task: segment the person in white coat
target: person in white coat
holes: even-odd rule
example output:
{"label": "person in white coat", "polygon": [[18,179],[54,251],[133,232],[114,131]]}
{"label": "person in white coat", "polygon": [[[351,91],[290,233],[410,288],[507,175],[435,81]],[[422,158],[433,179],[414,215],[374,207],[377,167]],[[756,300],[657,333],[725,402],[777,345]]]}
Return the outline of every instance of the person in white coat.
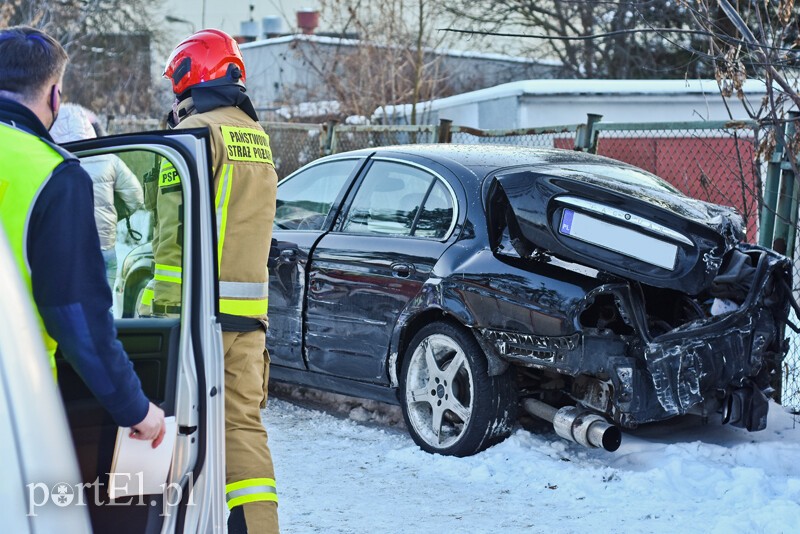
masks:
{"label": "person in white coat", "polygon": [[[115,205],[115,196],[117,194],[131,213],[143,206],[143,189],[137,177],[120,158],[112,154],[83,158],[82,165],[91,177],[93,181],[95,217],[109,284],[113,291],[117,270],[116,245],[118,215]],[[96,117],[91,111],[77,104],[64,103],[61,107],[59,114],[49,133],[58,144],[97,137],[96,131],[99,125]]]}

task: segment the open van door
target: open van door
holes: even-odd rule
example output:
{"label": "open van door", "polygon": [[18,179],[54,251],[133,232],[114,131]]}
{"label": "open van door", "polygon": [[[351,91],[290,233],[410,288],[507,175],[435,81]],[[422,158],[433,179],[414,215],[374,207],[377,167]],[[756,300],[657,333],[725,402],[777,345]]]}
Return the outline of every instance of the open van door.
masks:
{"label": "open van door", "polygon": [[[224,380],[221,328],[217,321],[216,230],[212,212],[213,200],[208,133],[205,129],[139,133],[88,140],[63,145],[81,159],[115,157],[121,159],[143,184],[146,176],[152,177],[153,168],[171,162],[179,177],[172,189],[182,200],[178,228],[182,259],[181,305],[174,308],[168,318],[147,315],[125,318],[115,309],[118,338],[125,348],[141,381],[146,395],[177,421],[178,433],[169,476],[162,495],[137,496],[108,501],[108,474],[114,449],[117,427],[68,364],[57,354],[58,380],[64,402],[84,484],[91,484],[93,494],[87,499],[94,531],[115,533],[204,532],[223,529],[225,525]],[[147,247],[153,238],[152,225],[158,213],[142,210],[130,218],[141,226],[129,235],[121,229],[116,245],[116,257],[121,267],[137,247]],[[133,298],[145,298],[144,282],[153,275],[152,260],[142,273],[144,279]],[[136,484],[136,476],[132,473],[131,484]]]}

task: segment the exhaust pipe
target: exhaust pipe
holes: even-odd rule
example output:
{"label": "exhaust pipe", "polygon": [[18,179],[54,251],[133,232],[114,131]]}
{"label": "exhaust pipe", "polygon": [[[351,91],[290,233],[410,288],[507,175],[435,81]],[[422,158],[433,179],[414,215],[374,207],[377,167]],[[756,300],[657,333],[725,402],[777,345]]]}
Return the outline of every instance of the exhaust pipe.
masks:
{"label": "exhaust pipe", "polygon": [[582,411],[574,406],[568,406],[557,409],[540,401],[529,398],[523,401],[523,406],[529,413],[552,423],[557,434],[564,438],[590,448],[602,448],[610,452],[616,451],[621,443],[621,431],[615,426],[607,422],[603,417],[586,411]]}

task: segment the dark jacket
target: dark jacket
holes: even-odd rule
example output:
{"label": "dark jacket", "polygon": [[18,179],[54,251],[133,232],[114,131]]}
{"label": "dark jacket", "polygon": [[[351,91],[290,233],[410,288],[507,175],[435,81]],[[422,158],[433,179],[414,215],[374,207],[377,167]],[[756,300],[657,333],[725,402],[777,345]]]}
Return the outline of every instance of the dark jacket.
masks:
{"label": "dark jacket", "polygon": [[[49,335],[55,339],[62,354],[120,426],[129,426],[142,422],[148,410],[149,403],[142,390],[140,382],[125,351],[119,342],[111,313],[112,295],[108,285],[94,217],[92,181],[77,159],[64,152],[65,160],[57,166],[32,207],[27,236],[27,258],[30,268],[33,298]],[[29,109],[13,101],[0,98],[0,121],[21,129],[55,146],[46,128]]]}

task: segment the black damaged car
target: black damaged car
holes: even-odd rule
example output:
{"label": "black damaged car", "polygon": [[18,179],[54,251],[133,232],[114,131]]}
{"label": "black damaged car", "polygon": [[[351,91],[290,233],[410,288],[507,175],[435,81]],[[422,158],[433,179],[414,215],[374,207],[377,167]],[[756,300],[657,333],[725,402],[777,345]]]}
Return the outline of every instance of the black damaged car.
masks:
{"label": "black damaged car", "polygon": [[752,431],[765,428],[771,382],[787,350],[784,334],[790,297],[790,263],[769,249],[743,243],[743,220],[733,209],[689,198],[660,178],[618,161],[571,151],[496,146],[416,145],[354,151],[316,160],[279,183],[274,233],[274,265],[271,271],[268,343],[273,379],[401,404],[414,442],[427,451],[455,455],[471,455],[510,435],[519,407],[553,422],[558,434],[585,445],[616,449],[622,429],[685,414],[722,410],[725,421]]}
{"label": "black damaged car", "polygon": [[520,408],[552,422],[559,435],[585,445],[617,449],[622,429],[681,415],[722,410],[724,421],[753,431],[765,428],[770,386],[788,348],[784,336],[790,299],[790,262],[768,249],[743,243],[743,219],[732,209],[690,198],[653,174],[617,161],[573,151],[481,145],[412,145],[348,152],[316,160],[279,182],[270,275],[268,346],[275,380],[401,404],[412,439],[425,451],[460,456],[473,454],[509,436]]}

